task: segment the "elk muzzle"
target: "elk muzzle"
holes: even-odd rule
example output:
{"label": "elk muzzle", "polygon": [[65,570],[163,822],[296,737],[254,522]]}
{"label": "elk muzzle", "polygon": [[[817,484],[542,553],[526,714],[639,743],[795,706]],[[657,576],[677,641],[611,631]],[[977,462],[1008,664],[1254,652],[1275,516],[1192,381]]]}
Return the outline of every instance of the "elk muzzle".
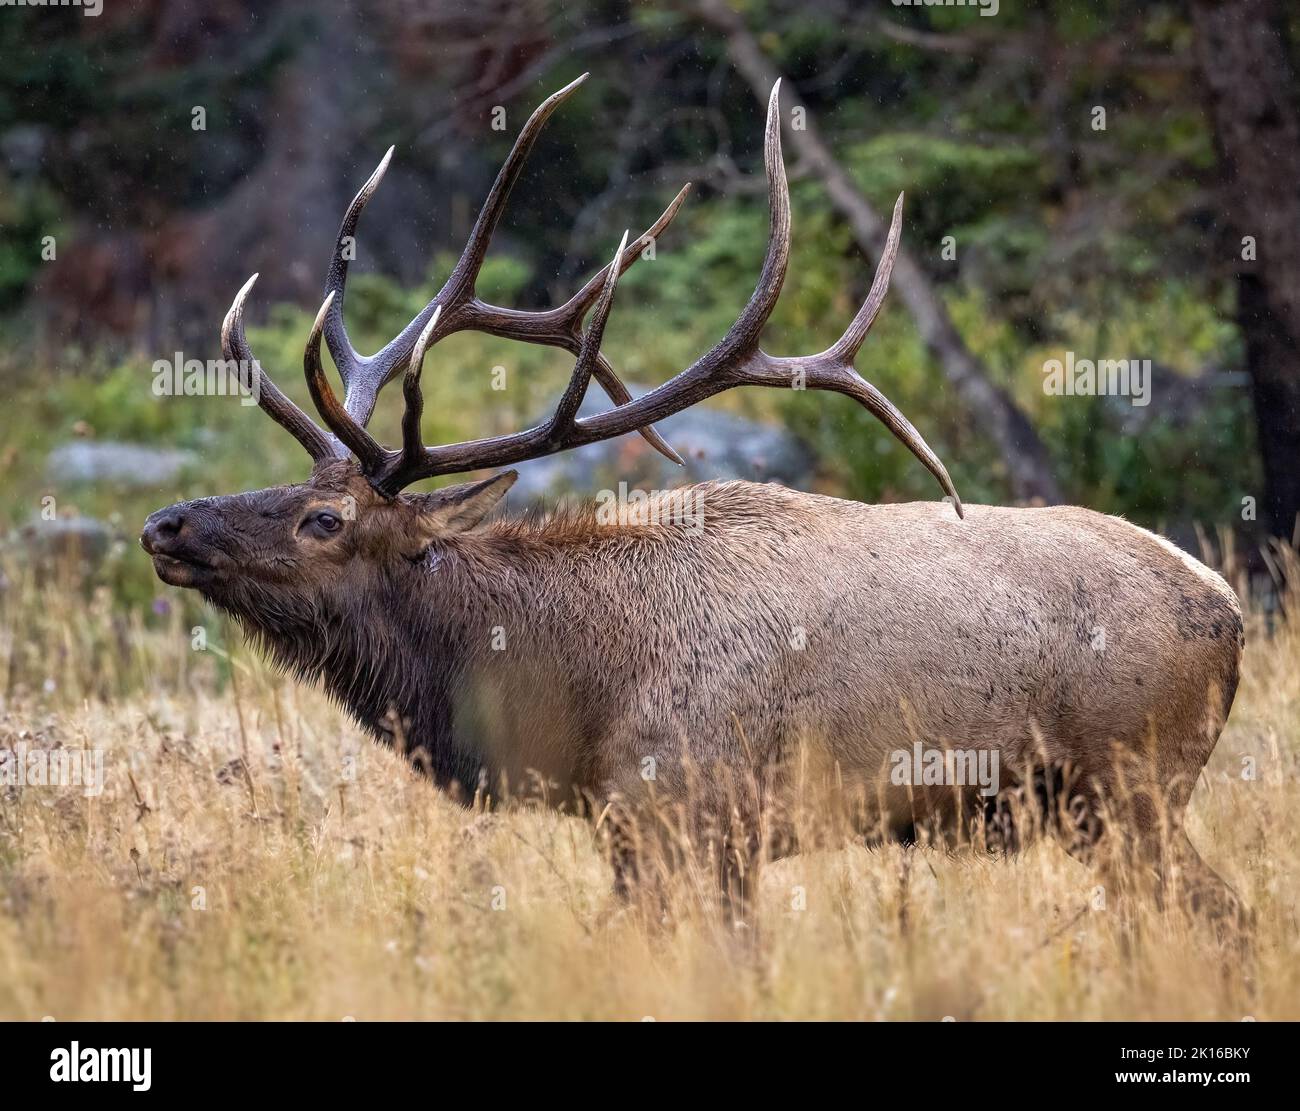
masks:
{"label": "elk muzzle", "polygon": [[182,502],[157,511],[147,518],[140,539],[142,547],[151,556],[156,573],[165,584],[181,587],[196,587],[211,577],[219,568],[222,556],[205,540],[204,515],[200,502]]}

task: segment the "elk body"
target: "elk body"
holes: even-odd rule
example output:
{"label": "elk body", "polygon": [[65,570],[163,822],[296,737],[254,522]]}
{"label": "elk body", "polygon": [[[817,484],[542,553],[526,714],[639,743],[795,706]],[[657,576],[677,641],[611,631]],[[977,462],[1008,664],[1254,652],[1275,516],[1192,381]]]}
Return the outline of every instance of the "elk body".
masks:
{"label": "elk body", "polygon": [[[506,197],[539,128],[575,82],[536,110],[502,169],[459,264],[441,293],[388,347],[367,359],[351,349],[342,321],[345,258],[337,250],[304,361],[309,387],[330,436],[278,391],[253,360],[243,333],[243,289],[222,329],[226,358],[246,368],[263,408],[302,442],[316,463],[307,483],[174,505],[149,517],[141,540],[165,583],[193,588],[233,615],[285,668],[320,682],[380,739],[398,745],[438,782],[464,797],[530,792],[608,823],[620,885],[636,875],[646,810],[681,815],[686,829],[714,846],[729,886],[751,861],[797,848],[796,828],[780,818],[782,800],[810,785],[869,837],[915,838],[931,829],[1013,845],[1023,831],[1008,802],[1030,798],[1080,856],[1107,842],[1215,915],[1235,910],[1236,900],[1181,833],[1180,816],[1231,708],[1243,639],[1238,601],[1223,580],[1164,540],[1118,519],[1075,508],[963,508],[943,465],[899,411],[853,370],[852,361],[883,301],[901,226],[901,199],[870,295],[842,338],[820,355],[777,359],[760,350],[757,339],[779,293],[789,249],[789,215],[774,89],[765,134],[773,229],[758,289],[727,336],[687,370],[633,402],[599,349],[618,277],[671,219],[683,197],[563,307],[534,314],[488,306],[474,296],[474,280]],[[594,508],[478,527],[513,483],[514,471],[423,495],[401,491],[422,477],[504,465],[636,430],[672,458],[653,422],[738,384],[791,387],[792,383],[847,394],[877,414],[935,475],[949,496],[939,503],[869,506],[747,482],[705,483],[648,503],[634,519],[605,520]],[[421,369],[428,345],[463,327],[566,348],[577,354],[573,376],[552,418],[527,432],[432,448],[420,441]],[[900,779],[898,754],[918,749],[996,753],[1000,777],[993,785]],[[386,450],[365,431],[379,388],[402,373],[406,405],[401,449]],[[598,417],[575,418],[592,376],[616,404]],[[388,158],[351,205],[339,237],[351,236]],[[323,335],[347,388],[340,403],[320,367]]]}

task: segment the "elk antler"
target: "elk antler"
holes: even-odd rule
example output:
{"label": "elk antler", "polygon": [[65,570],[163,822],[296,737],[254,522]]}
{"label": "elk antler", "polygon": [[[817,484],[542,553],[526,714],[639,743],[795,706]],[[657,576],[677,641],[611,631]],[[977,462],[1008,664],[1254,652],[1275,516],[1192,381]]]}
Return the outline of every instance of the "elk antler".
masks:
{"label": "elk antler", "polygon": [[[417,337],[423,333],[437,308],[440,322],[428,339],[430,345],[460,330],[474,330],[501,337],[563,348],[576,355],[581,345],[581,321],[597,295],[604,273],[595,275],[571,300],[553,310],[530,312],[502,308],[480,301],[475,294],[475,283],[509,195],[520,174],[535,141],[555,109],[587,79],[584,74],[545,100],[529,117],[496,177],[459,259],[440,292],[399,334],[374,355],[362,356],[351,346],[342,315],[349,258],[344,244],[353,240],[360,215],[384,176],[394,150],[390,148],[373,174],[353,199],[343,219],[326,280],[326,292],[335,296],[324,318],[324,338],[345,386],[344,410],[363,429],[369,422],[378,392],[405,367]],[[687,184],[659,218],[631,246],[617,263],[624,272],[673,219],[691,187]],[[630,395],[603,355],[598,357],[594,375],[616,406],[630,401]],[[644,428],[641,435],[667,457],[678,464],[683,461],[653,429]]]}
{"label": "elk antler", "polygon": [[[383,451],[365,432],[380,390],[404,368],[416,339],[437,313],[439,325],[426,339],[428,346],[457,331],[474,330],[495,336],[562,348],[577,355],[582,343],[581,322],[599,293],[606,271],[597,272],[570,300],[554,309],[530,312],[494,306],[476,297],[475,283],[510,192],[538,135],[556,108],[588,77],[584,74],[545,100],[528,119],[494,181],[458,262],[441,291],[397,336],[372,356],[361,356],[350,343],[342,313],[349,259],[345,246],[353,242],[360,215],[384,176],[394,151],[391,147],[345,212],[327,274],[322,332],[343,381],[345,396],[342,405],[317,387],[325,383],[323,372],[315,377],[309,361],[306,374],[318,407],[327,406],[321,413],[338,442],[325,433],[273,385],[255,361],[242,328],[243,303],[257,276],[252,277],[236,298],[223,326],[223,345],[234,349],[245,366],[257,368],[260,405],[305,446],[315,462],[346,455],[347,448],[367,459]],[[620,274],[634,264],[642,251],[671,223],[689,191],[687,183],[660,217],[627,248],[617,263]],[[593,375],[616,405],[626,403],[632,397],[604,356],[599,354]],[[672,462],[684,462],[652,427],[639,430],[646,440]]]}
{"label": "elk antler", "polygon": [[[593,321],[578,349],[578,358],[567,390],[551,419],[528,430],[495,437],[416,450],[421,399],[418,376],[428,338],[445,333],[437,308],[432,308],[418,339],[412,345],[404,392],[407,402],[402,451],[386,451],[336,402],[319,366],[320,323],[331,319],[332,295],[327,298],[308,343],[307,372],[326,423],[355,451],[376,489],[391,495],[420,478],[511,464],[607,439],[640,429],[726,390],[743,385],[830,390],[854,398],[887,426],[935,476],[961,516],[962,504],[945,467],[904,415],[878,389],[859,375],[852,364],[883,303],[900,240],[903,196],[896,203],[887,240],[868,296],[840,339],[824,352],[808,356],[774,357],[759,349],[759,336],[779,297],[788,261],[790,240],[789,195],[781,151],[778,80],[769,100],[765,138],[765,158],[771,213],[769,245],[755,292],[734,324],[719,343],[689,367],[646,395],[580,421],[575,416],[590,380],[604,364],[598,348],[618,277],[627,264],[626,233],[613,262],[602,271],[604,280]],[[577,296],[591,298],[600,274]]]}
{"label": "elk antler", "polygon": [[278,389],[254,357],[245,334],[243,322],[244,301],[259,276],[255,272],[239,291],[223,322],[221,334],[223,355],[228,364],[232,364],[242,386],[253,391],[260,407],[299,441],[317,464],[335,457],[334,445],[329,436]]}
{"label": "elk antler", "polygon": [[[581,78],[546,100],[529,119],[496,179],[460,259],[440,294],[380,352],[367,358],[357,354],[347,338],[340,312],[347,260],[338,252],[332,262],[325,298],[307,341],[303,365],[312,397],[327,426],[356,457],[372,486],[389,497],[421,478],[517,463],[639,430],[671,459],[680,460],[649,426],[728,389],[746,385],[828,390],[852,397],[878,418],[932,472],[962,517],[962,503],[943,464],[903,414],[852,365],[883,304],[900,240],[903,196],[897,199],[883,252],[868,296],[842,336],[827,350],[808,356],[774,357],[759,348],[759,336],[778,299],[788,263],[790,243],[790,203],[780,141],[779,81],[774,85],[767,109],[765,159],[771,216],[768,247],[755,292],[723,339],[684,371],[633,401],[599,350],[618,278],[676,213],[689,187],[683,189],[656,223],[629,246],[626,232],[613,260],[564,305],[549,311],[525,312],[488,306],[474,295],[474,282],[505,200],[536,135],[555,106],[577,86]],[[420,438],[422,364],[427,348],[448,334],[465,328],[568,349],[578,356],[569,383],[551,419],[523,432],[427,448]],[[387,450],[365,430],[377,394],[405,365],[402,449]],[[263,377],[264,409],[299,438],[319,462],[322,440],[333,455],[334,443]],[[593,376],[617,404],[614,408],[582,420],[575,416]],[[339,241],[353,232],[360,212],[388,165],[387,155],[345,215]],[[320,341],[324,335],[345,385],[345,401],[339,403],[321,366]],[[240,320],[246,285],[228,316],[227,329],[246,351]],[[595,302],[595,312],[584,336],[580,321]]]}

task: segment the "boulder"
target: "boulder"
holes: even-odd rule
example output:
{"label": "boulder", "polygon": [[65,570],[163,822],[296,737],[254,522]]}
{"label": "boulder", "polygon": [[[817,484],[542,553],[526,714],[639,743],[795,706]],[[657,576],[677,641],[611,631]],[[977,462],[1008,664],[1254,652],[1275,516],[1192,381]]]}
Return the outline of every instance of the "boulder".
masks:
{"label": "boulder", "polygon": [[52,483],[84,484],[99,483],[130,487],[155,487],[170,483],[186,468],[196,462],[193,453],[184,450],[161,448],[124,442],[77,440],[57,446],[48,457],[46,466],[47,476]]}
{"label": "boulder", "polygon": [[[617,489],[619,482],[640,490],[667,489],[709,479],[743,479],[801,485],[810,478],[814,461],[809,451],[784,428],[714,408],[696,407],[660,421],[655,427],[686,462],[684,467],[675,465],[655,451],[638,435],[632,434],[516,465],[520,477],[511,495],[529,503],[570,494],[592,496],[602,489]],[[608,409],[608,398],[594,385],[580,409],[581,418]],[[629,385],[633,397],[642,396],[648,389]]]}

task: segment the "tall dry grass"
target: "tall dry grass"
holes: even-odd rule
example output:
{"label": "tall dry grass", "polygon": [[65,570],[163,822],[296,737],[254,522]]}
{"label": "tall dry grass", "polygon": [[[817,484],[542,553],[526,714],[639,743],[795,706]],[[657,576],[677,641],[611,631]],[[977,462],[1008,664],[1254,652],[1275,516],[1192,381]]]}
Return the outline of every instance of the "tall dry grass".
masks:
{"label": "tall dry grass", "polygon": [[176,613],[152,628],[70,583],[39,584],[14,574],[2,599],[0,744],[104,749],[108,782],[97,798],[74,789],[26,786],[0,795],[0,1019],[323,1019],[476,1018],[659,1019],[812,1018],[933,1019],[1300,1018],[1300,821],[1300,625],[1252,611],[1244,675],[1230,722],[1189,808],[1192,841],[1257,912],[1252,974],[1180,913],[1099,904],[1094,873],[1045,841],[1010,859],[894,847],[871,851],[854,844],[786,859],[766,869],[758,898],[758,937],[737,935],[711,910],[712,896],[696,875],[681,875],[668,893],[668,924],[625,910],[610,892],[611,874],[585,823],[529,808],[486,814],[460,809],[366,739],[316,692],[280,678],[213,624],[207,651],[192,651],[190,630]]}

